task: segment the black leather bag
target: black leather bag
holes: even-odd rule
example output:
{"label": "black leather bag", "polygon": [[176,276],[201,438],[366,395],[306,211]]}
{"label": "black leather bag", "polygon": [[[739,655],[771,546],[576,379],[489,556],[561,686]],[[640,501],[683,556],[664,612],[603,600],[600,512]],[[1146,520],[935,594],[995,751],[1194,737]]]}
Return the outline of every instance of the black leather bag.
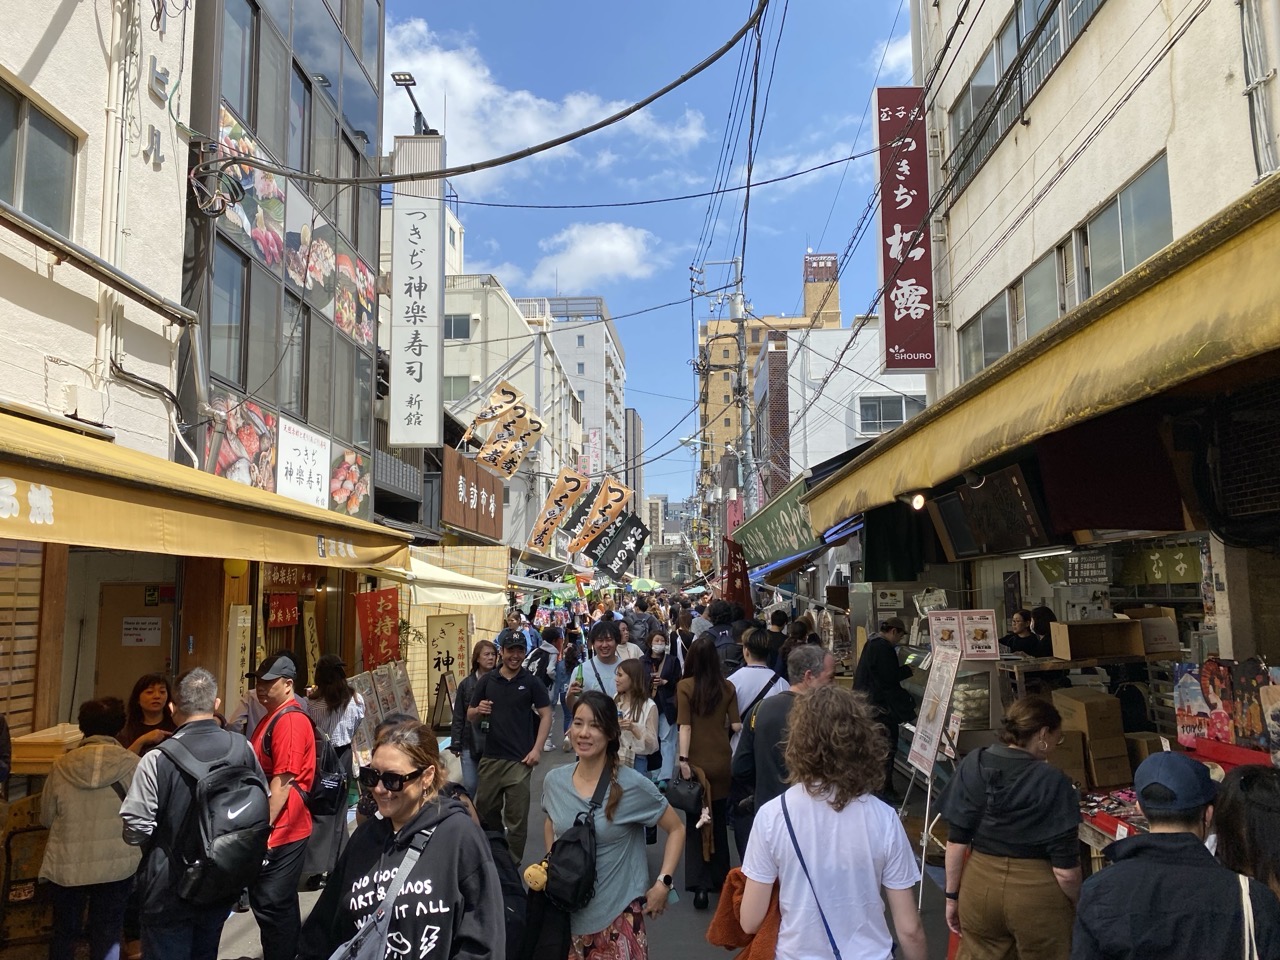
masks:
{"label": "black leather bag", "polygon": [[594,827],[594,816],[603,803],[610,781],[611,765],[606,764],[602,771],[587,811],[578,815],[573,824],[554,842],[547,858],[547,878],[544,893],[546,900],[556,908],[569,913],[581,910],[591,901],[595,891],[597,842]]}
{"label": "black leather bag", "polygon": [[702,786],[698,780],[686,780],[678,776],[669,782],[666,793],[667,800],[673,808],[694,816],[700,815],[704,806]]}

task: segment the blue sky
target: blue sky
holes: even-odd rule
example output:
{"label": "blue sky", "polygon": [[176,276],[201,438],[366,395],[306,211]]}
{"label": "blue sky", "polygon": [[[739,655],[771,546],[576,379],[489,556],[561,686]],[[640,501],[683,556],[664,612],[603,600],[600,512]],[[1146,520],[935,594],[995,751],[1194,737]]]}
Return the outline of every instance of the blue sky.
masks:
{"label": "blue sky", "polygon": [[[563,0],[550,4],[494,0],[448,5],[389,0],[386,69],[412,71],[427,120],[446,135],[451,166],[503,154],[591,123],[669,82],[721,45],[746,19],[755,2],[656,2],[641,6]],[[742,194],[726,195],[709,244],[698,242],[709,214],[707,199],[640,207],[580,210],[511,210],[462,205],[468,272],[494,272],[514,296],[567,295],[603,295],[615,317],[688,297],[690,262],[729,259],[741,242]],[[789,5],[778,42],[784,0],[773,0],[766,15],[761,97],[777,45],[777,59],[752,180],[758,181],[847,156],[872,145],[871,116],[860,125],[881,60],[880,85],[910,83],[907,10],[893,1],[801,0]],[[705,191],[714,188],[741,59],[737,48],[706,72],[621,124],[537,157],[452,182],[461,200],[541,204],[631,201]],[[757,314],[796,313],[800,307],[802,258],[808,246],[816,252],[843,252],[873,186],[873,166],[864,159],[752,191],[744,273],[746,296]],[[690,308],[686,303],[616,322],[626,350],[627,402],[643,416],[648,461],[696,430],[696,413],[660,440],[694,405]],[[876,285],[873,236],[861,244],[841,282],[845,320],[866,308]],[[683,449],[645,465],[645,491],[683,499],[692,489],[692,457]],[[408,98],[389,84],[383,125],[386,136],[412,132],[412,112]],[[727,182],[744,182],[746,123]],[[707,266],[704,284],[711,289],[727,282],[726,268]],[[700,298],[694,306],[699,321],[713,316],[714,304]]]}

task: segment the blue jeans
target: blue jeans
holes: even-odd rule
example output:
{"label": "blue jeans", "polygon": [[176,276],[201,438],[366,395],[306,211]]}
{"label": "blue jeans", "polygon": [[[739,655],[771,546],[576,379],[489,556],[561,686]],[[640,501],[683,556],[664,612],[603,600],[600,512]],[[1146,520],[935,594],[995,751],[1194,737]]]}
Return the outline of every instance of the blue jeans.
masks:
{"label": "blue jeans", "polygon": [[474,802],[478,786],[478,767],[477,762],[472,756],[469,748],[464,747],[460,756],[463,781],[463,785]]}
{"label": "blue jeans", "polygon": [[90,942],[90,960],[118,960],[125,907],[133,881],[132,875],[122,880],[79,886],[66,886],[51,884],[53,915],[53,928],[50,949],[50,960],[73,960],[76,937],[81,933],[81,921],[88,901],[87,935]]}
{"label": "blue jeans", "polygon": [[636,755],[633,761],[633,767],[636,772],[646,776],[648,772],[648,755]]}
{"label": "blue jeans", "polygon": [[171,925],[155,925],[143,919],[141,938],[143,956],[171,960],[217,960],[222,929],[228,914],[228,906],[222,905],[204,910],[181,922]]}
{"label": "blue jeans", "polygon": [[659,781],[672,779],[674,775],[674,766],[676,754],[678,729],[676,725],[669,722],[664,715],[659,714],[659,740],[662,763],[654,778]]}

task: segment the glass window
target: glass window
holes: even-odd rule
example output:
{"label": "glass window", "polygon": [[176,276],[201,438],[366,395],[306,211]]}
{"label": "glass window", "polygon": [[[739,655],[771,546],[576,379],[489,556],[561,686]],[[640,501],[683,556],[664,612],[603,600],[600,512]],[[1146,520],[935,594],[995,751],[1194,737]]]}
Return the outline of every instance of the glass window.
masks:
{"label": "glass window", "polygon": [[577,363],[576,367],[576,371],[578,375],[585,375],[585,363]]}
{"label": "glass window", "polygon": [[294,52],[313,85],[313,92],[321,95],[335,105],[339,102],[341,75],[341,34],[337,24],[323,4],[310,0],[294,4]]}
{"label": "glass window", "polygon": [[363,15],[363,0],[343,0],[342,7],[342,14],[343,28],[353,47],[357,50],[361,49],[362,43]]}
{"label": "glass window", "polygon": [[723,394],[723,403],[727,404],[731,402],[731,394]]}
{"label": "glass window", "polygon": [[730,375],[728,372],[724,372],[722,376],[722,379],[726,382],[730,380]]}
{"label": "glass window", "polygon": [[448,229],[448,243],[451,248],[456,248],[456,231],[451,225]]}
{"label": "glass window", "polygon": [[756,344],[760,342],[760,337],[761,331],[757,328],[751,330],[751,343]]}
{"label": "glass window", "polygon": [[276,158],[285,158],[286,130],[289,122],[288,110],[291,61],[283,41],[272,27],[264,26],[260,32],[260,50],[258,76],[256,128],[259,141],[269,149]]}
{"label": "glass window", "polygon": [[[371,185],[360,188],[357,246],[360,254],[368,264],[377,264],[379,260],[380,201],[377,186]],[[362,168],[364,177],[374,177],[374,167],[365,160]]]}
{"label": "glass window", "polygon": [[993,363],[1009,351],[1009,337],[1007,307],[1005,296],[1002,292],[959,332],[961,376],[965,381]]}
{"label": "glass window", "polygon": [[576,346],[579,348],[585,348],[585,335],[577,335],[576,340]]}
{"label": "glass window", "polygon": [[256,263],[251,268],[250,279],[247,348],[247,376],[244,384],[248,393],[275,406],[277,402],[278,345],[280,341],[280,284]]}
{"label": "glass window", "polygon": [[1120,235],[1119,210],[1117,202],[1113,201],[1087,224],[1088,285],[1090,294],[1096,293],[1120,277],[1123,273],[1122,250]]}
{"label": "glass window", "polygon": [[954,104],[949,114],[951,139],[953,152],[958,149],[964,134],[971,124],[973,115],[968,85],[966,86]]}
{"label": "glass window", "polygon": [[905,418],[909,419],[924,410],[926,405],[926,398],[922,396],[912,396],[904,398],[905,414]]}
{"label": "glass window", "polygon": [[21,101],[16,95],[0,85],[0,200],[13,204],[15,200],[19,129]]}
{"label": "glass window", "polygon": [[356,446],[369,449],[371,441],[373,395],[373,359],[367,354],[359,350],[356,354],[355,374],[356,381],[353,393],[354,404],[353,417],[353,440]]}
{"label": "glass window", "polygon": [[331,410],[334,378],[333,357],[334,327],[320,315],[306,311],[310,321],[309,338],[309,357],[307,419],[310,425],[322,432],[329,432],[332,426]]}
{"label": "glass window", "polygon": [[1079,293],[1076,278],[1075,244],[1073,239],[1069,237],[1056,251],[1059,265],[1058,273],[1060,278],[1059,299],[1061,313],[1066,313],[1079,304]]}
{"label": "glass window", "polygon": [[[337,129],[336,116],[324,100],[313,100],[312,166],[317,173],[325,176],[334,177],[337,171]],[[331,206],[334,193],[333,185],[318,183],[309,184],[312,194],[322,211],[327,217],[332,218],[334,213]]]}
{"label": "glass window", "polygon": [[290,11],[292,4],[292,0],[260,0],[260,6],[265,9],[279,29],[282,35],[287,39],[290,33]]}
{"label": "glass window", "polygon": [[311,87],[301,70],[295,65],[292,71],[290,88],[288,164],[292,169],[309,170],[311,151]]}
{"label": "glass window", "polygon": [[1125,271],[1133,269],[1172,241],[1172,228],[1167,163],[1166,157],[1162,155],[1119,195],[1123,261]]}
{"label": "glass window", "polygon": [[1026,336],[1030,338],[1056,321],[1058,317],[1058,284],[1056,256],[1048,255],[1031,268],[1023,277],[1023,305],[1026,323]]}
{"label": "glass window", "polygon": [[378,152],[377,134],[378,130],[378,98],[375,90],[362,70],[352,50],[349,46],[344,54],[342,111],[344,119],[353,132],[358,149],[367,156],[374,157]]}
{"label": "glass window", "polygon": [[1011,16],[1000,33],[998,40],[999,58],[998,70],[1002,72],[1010,67],[1016,59],[1018,47],[1017,20],[1016,16]]}
{"label": "glass window", "polygon": [[864,396],[859,399],[859,411],[862,433],[867,434],[880,433],[901,425],[904,421],[904,411],[903,398],[899,396]]}
{"label": "glass window", "polygon": [[730,418],[726,417],[723,422],[725,427],[729,427],[731,425],[731,421]]}
{"label": "glass window", "polygon": [[[339,230],[348,237],[354,237],[354,229],[356,221],[356,202],[360,192],[356,187],[338,187],[336,202],[337,225]],[[339,178],[351,178],[357,175],[359,168],[359,160],[355,148],[345,136],[340,136],[338,146],[338,161],[337,174]]]}
{"label": "glass window", "polygon": [[982,107],[993,94],[996,86],[997,79],[996,50],[993,45],[982,60],[970,81],[970,88],[973,115],[976,116]]}
{"label": "glass window", "polygon": [[577,393],[578,400],[581,402],[585,402],[585,390],[578,390]]}
{"label": "glass window", "polygon": [[364,0],[362,39],[361,53],[366,68],[373,77],[379,76],[379,48],[382,29],[381,4],[380,0]]}
{"label": "glass window", "polygon": [[722,350],[723,359],[730,359],[730,350],[726,348]]}
{"label": "glass window", "polygon": [[310,310],[296,297],[286,292],[284,313],[282,319],[281,356],[277,380],[279,388],[279,404],[282,410],[299,415],[303,414],[304,381],[306,332],[310,325]]}
{"label": "glass window", "polygon": [[445,315],[444,320],[444,339],[465,340],[470,339],[471,315]]}
{"label": "glass window", "polygon": [[231,244],[219,238],[215,244],[212,300],[210,314],[210,350],[209,365],[212,373],[232,383],[241,384],[241,347],[246,267],[244,259]]}
{"label": "glass window", "polygon": [[354,401],[356,369],[355,362],[356,347],[354,343],[344,337],[337,337],[334,349],[335,364],[333,382],[329,385],[334,394],[333,434],[339,439],[349,443],[355,441],[353,417],[356,406]]}
{"label": "glass window", "polygon": [[442,378],[443,398],[445,403],[455,403],[464,399],[470,390],[469,376],[446,376]]}
{"label": "glass window", "polygon": [[222,62],[221,71],[222,85],[221,94],[234,111],[247,121],[252,121],[249,111],[253,100],[255,10],[247,0],[226,0],[224,8]]}
{"label": "glass window", "polygon": [[74,189],[73,172],[76,140],[41,111],[28,104],[21,208],[26,214],[66,235],[70,233]]}

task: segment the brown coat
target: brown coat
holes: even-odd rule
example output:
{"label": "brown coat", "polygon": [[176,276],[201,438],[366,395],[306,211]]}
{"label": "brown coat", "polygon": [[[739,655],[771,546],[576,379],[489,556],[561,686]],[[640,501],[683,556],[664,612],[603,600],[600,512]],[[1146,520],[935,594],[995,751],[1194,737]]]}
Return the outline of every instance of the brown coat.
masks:
{"label": "brown coat", "polygon": [[709,943],[731,949],[739,947],[745,947],[733,960],[771,960],[775,955],[781,920],[779,901],[778,884],[774,884],[768,909],[760,927],[754,935],[743,932],[739,919],[746,878],[741,869],[736,867],[729,872],[714,915],[708,928],[706,938]]}

